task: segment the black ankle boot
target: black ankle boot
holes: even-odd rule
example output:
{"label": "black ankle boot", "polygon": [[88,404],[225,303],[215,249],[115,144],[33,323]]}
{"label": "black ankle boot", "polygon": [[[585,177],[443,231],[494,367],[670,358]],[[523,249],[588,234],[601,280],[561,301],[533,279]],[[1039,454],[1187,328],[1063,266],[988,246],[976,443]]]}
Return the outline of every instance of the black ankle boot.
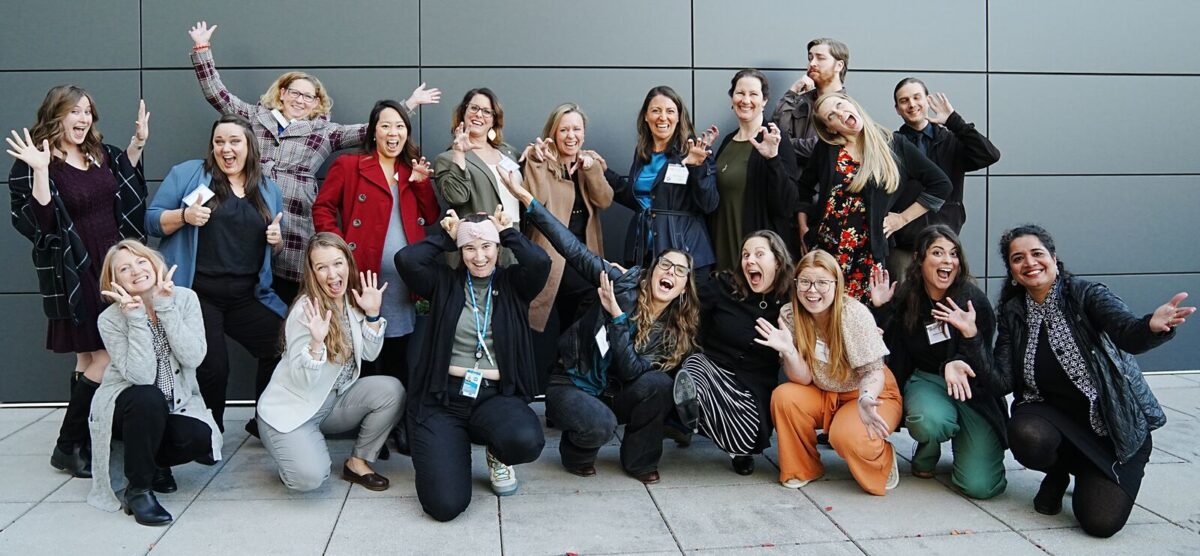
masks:
{"label": "black ankle boot", "polygon": [[1065,472],[1051,472],[1046,475],[1034,499],[1034,510],[1045,515],[1058,515],[1062,510],[1062,501],[1070,481],[1070,475]]}
{"label": "black ankle boot", "polygon": [[178,490],[178,486],[169,467],[164,468],[156,468],[151,484],[153,492],[164,493],[173,493]]}
{"label": "black ankle boot", "polygon": [[139,489],[130,488],[126,490],[122,498],[122,506],[126,515],[133,515],[138,524],[153,526],[165,525],[172,522],[173,518],[169,512],[159,504],[152,490],[143,488]]}
{"label": "black ankle boot", "polygon": [[397,452],[403,455],[409,456],[411,455],[406,424],[403,419],[391,432],[391,438],[395,441]]}
{"label": "black ankle boot", "polygon": [[64,451],[60,446],[56,445],[53,450],[50,462],[51,466],[55,468],[66,472],[77,478],[92,478],[90,457],[84,451],[84,447],[79,445],[72,446],[70,452]]}
{"label": "black ankle boot", "polygon": [[732,457],[732,465],[735,472],[740,475],[751,475],[755,469],[755,464],[754,457],[750,455],[742,455]]}

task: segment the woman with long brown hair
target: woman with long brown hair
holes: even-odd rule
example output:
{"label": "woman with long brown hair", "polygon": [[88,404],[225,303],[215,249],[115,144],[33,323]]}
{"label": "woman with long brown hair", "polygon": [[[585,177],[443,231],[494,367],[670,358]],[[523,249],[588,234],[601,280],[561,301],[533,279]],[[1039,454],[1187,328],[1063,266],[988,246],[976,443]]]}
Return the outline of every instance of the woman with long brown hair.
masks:
{"label": "woman with long brown hair", "polygon": [[150,131],[144,102],[140,104],[134,135],[125,150],[106,143],[95,125],[100,119],[92,94],[71,84],[50,88],[40,107],[32,134],[27,128],[22,136],[13,131],[7,152],[17,159],[9,175],[13,227],[32,242],[44,312],[49,319],[46,346],[51,352],[76,354],[71,396],[51,459],[51,466],[82,478],[91,477],[88,421],[89,407],[109,360],[96,322],[103,308],[98,286],[101,264],[108,249],[123,238],[143,239],[146,186],[140,158]]}

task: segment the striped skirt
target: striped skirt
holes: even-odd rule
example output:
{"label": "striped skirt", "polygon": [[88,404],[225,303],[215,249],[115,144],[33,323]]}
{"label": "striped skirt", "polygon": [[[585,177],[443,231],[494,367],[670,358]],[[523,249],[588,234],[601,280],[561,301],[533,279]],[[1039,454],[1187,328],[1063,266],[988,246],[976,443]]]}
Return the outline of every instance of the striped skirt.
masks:
{"label": "striped skirt", "polygon": [[685,360],[682,369],[690,374],[695,382],[700,409],[699,430],[723,450],[732,455],[746,455],[754,453],[762,417],[759,412],[755,397],[751,390],[739,381],[733,373],[718,366],[703,354],[693,354]]}

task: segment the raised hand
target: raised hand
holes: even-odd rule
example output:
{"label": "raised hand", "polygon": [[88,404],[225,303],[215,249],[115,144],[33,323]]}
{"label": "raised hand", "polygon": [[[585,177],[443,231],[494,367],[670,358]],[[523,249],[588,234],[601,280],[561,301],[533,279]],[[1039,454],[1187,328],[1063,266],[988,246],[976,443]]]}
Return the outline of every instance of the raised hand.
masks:
{"label": "raised hand", "polygon": [[24,129],[24,139],[15,130],[11,131],[12,138],[5,138],[10,148],[6,150],[8,154],[24,162],[34,171],[47,171],[51,158],[51,152],[49,147],[48,140],[43,140],[40,150],[33,142],[28,129]]}
{"label": "raised hand", "polygon": [[497,169],[502,183],[508,190],[518,201],[527,206],[531,203],[534,198],[530,192],[523,187],[523,183],[510,171],[503,169]]}
{"label": "raised hand", "polygon": [[599,163],[602,171],[606,171],[608,167],[605,159],[596,152],[591,150],[580,151],[580,157],[585,170],[590,169],[593,163]]}
{"label": "raised hand", "polygon": [[967,363],[961,360],[956,360],[946,363],[944,369],[944,376],[947,387],[947,394],[953,398],[960,401],[966,401],[972,398],[972,394],[970,384],[968,378],[974,378],[976,374]]}
{"label": "raised hand", "polygon": [[949,116],[955,111],[945,94],[940,92],[931,94],[928,98],[930,110],[927,113],[927,118],[930,122],[938,124],[945,124]]}
{"label": "raised hand", "polygon": [[359,272],[360,277],[361,291],[351,290],[353,296],[356,303],[366,316],[374,317],[379,314],[382,302],[382,295],[388,285],[386,282],[380,288],[378,282],[378,276],[374,271]]}
{"label": "raised hand", "polygon": [[1157,333],[1164,333],[1169,332],[1174,328],[1183,324],[1186,322],[1186,317],[1192,314],[1196,311],[1196,307],[1179,307],[1179,304],[1183,302],[1189,295],[1185,292],[1181,292],[1173,296],[1171,300],[1157,308],[1152,315],[1149,324],[1151,331]]}
{"label": "raised hand", "polygon": [[424,82],[412,92],[406,102],[410,109],[414,109],[419,106],[429,104],[436,104],[440,102],[441,90],[436,88],[427,88]]}
{"label": "raised hand", "polygon": [[517,162],[522,162],[527,159],[533,160],[535,162],[542,163],[554,159],[553,152],[550,147],[554,145],[553,140],[549,138],[545,139],[538,137],[535,141],[526,146]]}
{"label": "raised hand", "polygon": [[512,221],[508,214],[503,209],[503,205],[497,205],[495,211],[489,218],[498,231],[502,232],[512,227]]}
{"label": "raised hand", "polygon": [[869,438],[873,440],[876,439],[884,439],[888,437],[891,431],[886,422],[878,413],[878,407],[882,404],[879,400],[872,396],[860,396],[858,399],[858,405],[859,415],[866,429]]}
{"label": "raised hand", "polygon": [[324,317],[322,318],[318,309],[313,303],[311,299],[306,297],[303,302],[304,318],[301,323],[309,330],[311,338],[310,345],[314,344],[318,346],[323,345],[324,341],[328,334],[332,317],[332,310],[326,310]]}
{"label": "raised hand", "polygon": [[792,84],[790,88],[791,91],[799,94],[815,88],[815,83],[811,78],[806,75],[804,75]]}
{"label": "raised hand", "polygon": [[446,211],[446,216],[441,220],[440,225],[452,239],[457,237],[456,234],[458,225],[461,220],[453,209],[451,209]]}
{"label": "raised hand", "polygon": [[959,307],[952,298],[948,297],[942,301],[936,303],[931,315],[937,320],[946,323],[957,329],[964,337],[971,338],[977,334],[976,317],[976,312],[971,301],[968,302],[965,310]]}
{"label": "raised hand", "polygon": [[101,295],[109,298],[118,304],[124,314],[128,315],[143,306],[143,302],[141,296],[132,296],[116,282],[111,283],[112,290],[101,290]]}
{"label": "raised hand", "polygon": [[600,285],[597,291],[598,296],[603,308],[611,317],[615,318],[624,313],[619,305],[616,298],[612,281],[608,277],[606,272],[600,271]]}
{"label": "raised hand", "polygon": [[218,26],[216,25],[209,27],[206,21],[202,21],[196,23],[189,31],[189,35],[196,46],[205,45],[209,45],[211,42],[211,36]]}
{"label": "raised hand", "polygon": [[266,228],[266,242],[273,247],[280,245],[282,241],[280,222],[283,216],[283,212],[279,212],[274,218],[270,224]]}
{"label": "raised hand", "polygon": [[462,153],[468,152],[472,150],[471,141],[464,122],[454,129],[454,137],[452,141],[451,148],[455,151]]}
{"label": "raised hand", "polygon": [[888,270],[878,263],[873,267],[871,275],[869,279],[870,295],[871,304],[875,307],[880,307],[890,302],[895,293],[898,282],[891,282]]}
{"label": "raised hand", "polygon": [[758,132],[763,134],[763,141],[760,142],[756,140],[755,136],[750,136],[749,141],[754,148],[766,159],[774,159],[778,154],[779,146],[782,140],[782,133],[775,123],[768,123],[767,127],[760,127]]}
{"label": "raised hand", "polygon": [[790,330],[784,323],[781,316],[777,327],[765,319],[759,317],[756,321],[755,328],[760,337],[753,340],[757,343],[771,348],[782,354],[790,353],[795,350],[794,340]]}
{"label": "raised hand", "polygon": [[172,265],[170,269],[164,270],[160,267],[153,297],[162,298],[168,298],[172,296],[174,287],[173,276],[177,269],[177,265]]}
{"label": "raised hand", "polygon": [[408,182],[417,182],[426,180],[432,173],[431,165],[423,155],[419,160],[415,159],[411,161],[412,170]]}
{"label": "raised hand", "polygon": [[695,166],[702,164],[707,157],[712,154],[709,148],[716,139],[719,132],[717,127],[713,125],[703,132],[699,138],[695,139],[689,139],[687,143],[688,145],[687,155],[682,162],[686,165]]}
{"label": "raised hand", "polygon": [[135,137],[139,143],[143,143],[149,138],[149,126],[148,122],[150,115],[146,110],[144,99],[139,101],[139,107],[137,119],[135,122]]}

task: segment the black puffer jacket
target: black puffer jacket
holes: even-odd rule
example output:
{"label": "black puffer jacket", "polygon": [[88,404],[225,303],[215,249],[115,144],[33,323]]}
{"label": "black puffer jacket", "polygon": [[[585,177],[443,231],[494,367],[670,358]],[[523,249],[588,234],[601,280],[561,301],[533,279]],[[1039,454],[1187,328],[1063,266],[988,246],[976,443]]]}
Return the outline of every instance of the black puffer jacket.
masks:
{"label": "black puffer jacket", "polygon": [[[1141,448],[1149,432],[1164,425],[1167,418],[1144,378],[1133,354],[1145,352],[1173,338],[1175,333],[1155,334],[1149,327],[1150,314],[1140,318],[1131,312],[1127,305],[1103,284],[1090,282],[1061,272],[1062,289],[1058,298],[1060,306],[1072,327],[1076,342],[1098,389],[1101,409],[1118,461],[1124,464]],[[998,334],[994,354],[998,380],[1002,381],[1003,393],[1013,392],[1015,398],[1014,405],[1024,403],[1024,356],[1029,336],[1024,295],[1016,295],[1001,302],[998,312]]]}

